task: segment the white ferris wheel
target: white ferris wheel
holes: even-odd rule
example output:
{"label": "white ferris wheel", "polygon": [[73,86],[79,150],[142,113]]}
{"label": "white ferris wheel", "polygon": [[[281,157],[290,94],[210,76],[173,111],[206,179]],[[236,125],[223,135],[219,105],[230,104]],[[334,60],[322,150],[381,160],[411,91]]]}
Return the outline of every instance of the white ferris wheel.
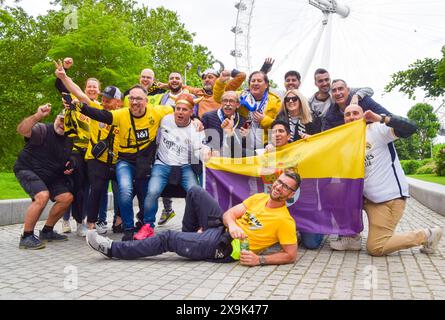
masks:
{"label": "white ferris wheel", "polygon": [[273,57],[276,61],[269,75],[277,84],[282,85],[285,71],[298,70],[302,76],[302,91],[307,95],[313,93],[313,72],[320,67],[328,69],[332,77],[344,79],[353,86],[372,86],[376,92],[383,93],[383,88],[390,80],[390,75],[398,71],[406,69],[415,60],[433,56],[440,57],[440,49],[445,43],[445,1],[441,0],[371,0],[240,0],[235,4],[236,14],[236,25],[230,30],[234,33],[235,46],[231,53],[238,69],[251,72],[259,69],[266,57]]}

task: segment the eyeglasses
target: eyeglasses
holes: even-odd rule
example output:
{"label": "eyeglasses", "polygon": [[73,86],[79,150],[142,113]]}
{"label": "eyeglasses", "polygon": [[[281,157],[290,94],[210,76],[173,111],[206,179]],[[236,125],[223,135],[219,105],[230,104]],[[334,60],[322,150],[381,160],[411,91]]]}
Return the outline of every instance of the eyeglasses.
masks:
{"label": "eyeglasses", "polygon": [[290,187],[281,180],[279,179],[278,179],[274,182],[276,183],[286,191],[288,192],[291,191],[295,192],[296,190]]}
{"label": "eyeglasses", "polygon": [[233,105],[238,103],[238,101],[237,100],[229,99],[223,99],[222,102],[222,104],[229,104]]}
{"label": "eyeglasses", "polygon": [[293,97],[287,96],[289,97],[285,97],[284,100],[285,103],[288,103],[292,101],[292,102],[296,102],[300,100],[299,99],[297,96],[291,96]]}
{"label": "eyeglasses", "polygon": [[135,101],[140,102],[144,100],[144,98],[140,97],[131,97],[130,95],[129,100],[130,101]]}

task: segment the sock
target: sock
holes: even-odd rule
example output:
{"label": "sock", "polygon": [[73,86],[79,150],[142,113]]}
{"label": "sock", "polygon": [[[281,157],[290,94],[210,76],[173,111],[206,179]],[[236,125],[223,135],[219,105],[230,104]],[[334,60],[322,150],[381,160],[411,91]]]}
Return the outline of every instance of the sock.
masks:
{"label": "sock", "polygon": [[26,237],[33,236],[34,234],[34,229],[33,231],[29,231],[29,232],[24,231],[23,236],[23,238],[28,238]]}
{"label": "sock", "polygon": [[52,226],[48,226],[46,224],[42,230],[42,233],[48,233],[52,232],[54,227]]}

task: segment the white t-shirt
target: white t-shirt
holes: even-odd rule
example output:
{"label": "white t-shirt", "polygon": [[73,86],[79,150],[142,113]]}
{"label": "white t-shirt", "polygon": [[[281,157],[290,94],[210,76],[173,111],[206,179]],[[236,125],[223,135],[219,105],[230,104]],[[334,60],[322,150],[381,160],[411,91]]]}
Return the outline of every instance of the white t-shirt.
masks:
{"label": "white t-shirt", "polygon": [[367,124],[366,141],[365,166],[364,195],[365,197],[375,203],[380,203],[402,197],[409,197],[408,189],[408,185],[393,142],[397,137],[394,133],[393,129],[383,124],[377,123]]}
{"label": "white t-shirt", "polygon": [[186,127],[178,127],[175,122],[174,118],[174,114],[169,114],[162,119],[158,138],[159,147],[157,153],[157,158],[154,164],[163,164],[173,166],[180,166],[190,164],[192,152],[197,160],[203,145],[202,142],[205,137],[203,132],[197,132],[195,126],[191,123]]}

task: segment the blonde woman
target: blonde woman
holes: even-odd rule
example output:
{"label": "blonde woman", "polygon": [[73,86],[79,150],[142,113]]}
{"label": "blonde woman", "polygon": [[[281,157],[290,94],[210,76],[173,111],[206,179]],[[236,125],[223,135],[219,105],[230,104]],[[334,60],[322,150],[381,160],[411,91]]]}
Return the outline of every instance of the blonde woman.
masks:
{"label": "blonde woman", "polygon": [[279,114],[277,116],[277,120],[279,119],[287,122],[291,130],[291,142],[293,142],[317,133],[321,132],[321,120],[317,115],[313,114],[309,106],[307,99],[303,96],[299,90],[295,89],[288,90],[284,97]]}

